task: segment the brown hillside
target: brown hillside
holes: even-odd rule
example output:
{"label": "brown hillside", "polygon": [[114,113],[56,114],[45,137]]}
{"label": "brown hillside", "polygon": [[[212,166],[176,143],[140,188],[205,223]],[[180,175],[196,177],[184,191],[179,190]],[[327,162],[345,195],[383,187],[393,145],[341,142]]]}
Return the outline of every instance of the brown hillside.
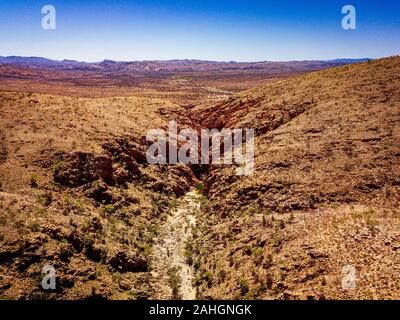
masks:
{"label": "brown hillside", "polygon": [[[157,234],[160,222],[166,218],[165,214],[175,197],[183,194],[197,181],[188,167],[178,166],[169,169],[164,166],[148,166],[145,158],[146,144],[145,135],[149,129],[166,128],[170,119],[176,120],[182,125],[192,125],[180,107],[166,101],[141,98],[114,98],[92,99],[9,92],[0,92],[0,99],[0,244],[0,291],[2,297],[24,299],[148,298],[152,295],[149,255],[153,239]],[[42,266],[51,263],[57,270],[58,283],[57,292],[45,292],[41,290]]]}
{"label": "brown hillside", "polygon": [[[234,167],[211,167],[205,185],[208,202],[203,214],[203,238],[197,243],[200,254],[198,279],[201,284],[201,296],[219,298],[400,298],[400,279],[398,270],[400,243],[400,57],[393,57],[372,62],[330,69],[269,84],[238,94],[214,106],[193,110],[206,127],[252,128],[256,129],[255,158],[255,171],[253,175],[243,178],[235,176]],[[357,273],[357,290],[343,290],[341,286],[342,270],[347,265],[355,266]]]}

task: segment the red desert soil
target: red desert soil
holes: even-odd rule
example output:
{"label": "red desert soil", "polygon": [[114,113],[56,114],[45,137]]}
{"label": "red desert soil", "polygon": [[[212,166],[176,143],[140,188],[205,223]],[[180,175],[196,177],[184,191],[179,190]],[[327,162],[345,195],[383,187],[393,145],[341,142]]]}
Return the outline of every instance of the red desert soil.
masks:
{"label": "red desert soil", "polygon": [[290,76],[345,64],[339,61],[309,61],[244,63],[232,62],[221,62],[190,60],[150,61],[125,62],[105,61],[98,63],[88,63],[65,60],[60,62],[41,58],[5,57],[0,57],[0,90],[30,92],[83,97],[98,97],[133,96],[165,99],[182,105],[189,106],[207,101],[214,101],[228,97],[234,93],[248,89],[267,82],[272,82]]}

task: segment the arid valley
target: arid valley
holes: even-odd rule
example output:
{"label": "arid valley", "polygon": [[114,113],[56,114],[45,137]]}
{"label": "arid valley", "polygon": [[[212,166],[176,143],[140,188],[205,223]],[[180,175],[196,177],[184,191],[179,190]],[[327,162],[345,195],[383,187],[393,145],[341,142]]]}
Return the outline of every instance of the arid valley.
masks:
{"label": "arid valley", "polygon": [[[191,60],[83,63],[69,60],[57,61],[39,58],[0,57],[0,298],[5,299],[317,299],[400,299],[400,57],[353,61],[309,61],[244,63]],[[167,129],[169,121],[177,121],[179,128],[255,129],[254,174],[247,176],[234,175],[235,165],[215,165],[177,164],[149,165],[146,160],[146,133],[152,129]],[[42,290],[43,265],[52,265],[56,272],[56,290]],[[346,276],[356,271],[356,288],[346,287]]]}

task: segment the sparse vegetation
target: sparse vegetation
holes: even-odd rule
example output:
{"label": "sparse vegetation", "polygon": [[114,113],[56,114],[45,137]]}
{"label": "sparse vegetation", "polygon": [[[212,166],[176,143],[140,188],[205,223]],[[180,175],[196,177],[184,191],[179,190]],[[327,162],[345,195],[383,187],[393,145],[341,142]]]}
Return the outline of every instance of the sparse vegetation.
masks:
{"label": "sparse vegetation", "polygon": [[32,173],[30,179],[30,186],[33,188],[37,188],[38,186],[38,177],[36,173]]}
{"label": "sparse vegetation", "polygon": [[117,284],[119,284],[121,281],[122,277],[120,272],[114,272],[112,275],[112,281]]}
{"label": "sparse vegetation", "polygon": [[198,193],[203,194],[204,190],[204,184],[200,183],[196,185],[196,189]]}
{"label": "sparse vegetation", "polygon": [[274,234],[271,240],[272,246],[277,247],[279,247],[281,245],[282,241],[282,239],[280,235],[278,234]]}
{"label": "sparse vegetation", "polygon": [[182,281],[179,275],[179,270],[176,266],[169,268],[167,273],[169,278],[168,279],[169,284],[171,288],[173,296],[173,299],[180,299],[179,293],[179,289]]}
{"label": "sparse vegetation", "polygon": [[114,205],[112,204],[106,204],[108,205],[104,205],[100,208],[100,212],[104,213],[105,214],[112,214],[116,212],[116,209]]}
{"label": "sparse vegetation", "polygon": [[264,249],[261,247],[255,247],[253,248],[252,249],[252,256],[256,264],[259,265],[262,263],[264,253]]}
{"label": "sparse vegetation", "polygon": [[37,203],[38,203],[46,207],[48,207],[52,202],[52,195],[49,193],[44,193],[46,194],[38,195],[36,199],[37,199]]}
{"label": "sparse vegetation", "polygon": [[33,232],[38,232],[40,229],[40,225],[38,221],[34,221],[32,222],[27,225],[28,229],[29,229]]}
{"label": "sparse vegetation", "polygon": [[241,295],[244,296],[249,292],[249,287],[247,279],[246,279],[243,277],[241,277],[239,281],[239,287]]}
{"label": "sparse vegetation", "polygon": [[208,269],[206,272],[205,270],[204,277],[205,281],[208,287],[211,288],[213,284],[213,278],[211,273]]}
{"label": "sparse vegetation", "polygon": [[189,238],[186,242],[185,246],[185,250],[184,255],[186,259],[186,262],[190,265],[194,264],[193,263],[193,239]]}
{"label": "sparse vegetation", "polygon": [[170,210],[175,209],[177,205],[177,200],[175,199],[171,199],[169,202],[168,206]]}
{"label": "sparse vegetation", "polygon": [[94,241],[92,236],[90,234],[86,234],[84,237],[84,243],[86,248],[87,246],[87,248],[93,245]]}

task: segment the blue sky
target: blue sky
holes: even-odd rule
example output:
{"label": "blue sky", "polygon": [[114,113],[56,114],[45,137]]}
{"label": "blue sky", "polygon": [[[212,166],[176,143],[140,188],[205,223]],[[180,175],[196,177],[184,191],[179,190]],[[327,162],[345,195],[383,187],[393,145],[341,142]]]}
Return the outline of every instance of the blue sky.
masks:
{"label": "blue sky", "polygon": [[[183,59],[195,59],[229,61],[254,61],[271,60],[276,61],[370,57],[375,58],[400,54],[400,1],[357,0],[335,1],[301,1],[283,0],[277,1],[239,0],[185,0],[117,0],[111,1],[79,0],[24,0],[0,0],[0,55],[42,56],[54,59],[74,59],[82,61],[100,61],[104,59],[124,60]],[[41,7],[47,4],[54,5],[57,11],[57,30],[43,30],[41,26]],[[341,26],[341,8],[347,4],[355,5],[357,12],[357,30],[343,30]]]}

